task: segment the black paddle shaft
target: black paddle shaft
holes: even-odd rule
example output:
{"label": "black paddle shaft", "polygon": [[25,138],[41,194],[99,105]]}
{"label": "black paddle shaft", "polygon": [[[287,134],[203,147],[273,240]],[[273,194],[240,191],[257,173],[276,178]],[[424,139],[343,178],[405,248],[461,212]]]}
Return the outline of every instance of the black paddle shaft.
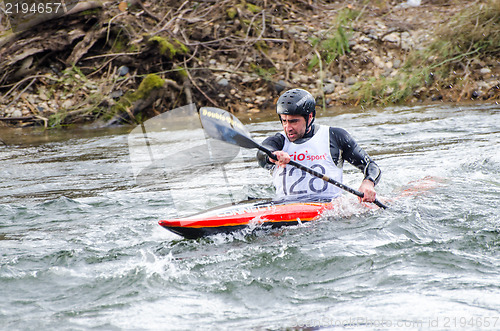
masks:
{"label": "black paddle shaft", "polygon": [[[364,193],[360,192],[337,181],[308,167],[304,166],[303,165],[292,160],[290,160],[288,164],[289,164],[310,174],[332,184],[359,197],[362,198],[364,197]],[[271,159],[277,160],[277,157],[268,149],[261,145],[258,145],[257,148],[268,155]],[[385,209],[388,207],[382,203],[377,199],[373,203],[380,207]]]}

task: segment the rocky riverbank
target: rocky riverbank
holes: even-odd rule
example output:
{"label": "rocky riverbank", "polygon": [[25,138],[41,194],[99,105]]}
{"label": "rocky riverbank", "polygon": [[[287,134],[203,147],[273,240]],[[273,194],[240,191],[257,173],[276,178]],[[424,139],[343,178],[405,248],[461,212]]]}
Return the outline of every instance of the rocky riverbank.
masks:
{"label": "rocky riverbank", "polygon": [[312,91],[321,106],[365,106],[423,102],[498,102],[500,98],[500,42],[500,4],[495,1],[332,1],[240,1],[234,0],[198,2],[162,1],[103,2],[82,1],[64,16],[50,18],[22,32],[5,25],[0,37],[0,125],[20,126],[41,125],[52,127],[76,123],[93,123],[100,126],[137,122],[193,101],[199,106],[215,106],[237,112],[257,112],[272,108],[279,93],[288,87],[300,87]]}

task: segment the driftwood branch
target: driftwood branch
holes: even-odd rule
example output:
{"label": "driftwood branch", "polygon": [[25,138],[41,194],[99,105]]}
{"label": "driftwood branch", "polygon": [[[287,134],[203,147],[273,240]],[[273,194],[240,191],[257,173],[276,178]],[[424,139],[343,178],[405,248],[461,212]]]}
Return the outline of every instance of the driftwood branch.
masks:
{"label": "driftwood branch", "polygon": [[45,15],[37,15],[27,21],[26,23],[19,27],[16,32],[5,37],[0,38],[0,48],[7,44],[10,43],[19,38],[19,37],[23,32],[36,26],[42,23],[44,23],[77,13],[89,10],[103,7],[102,1],[89,0],[87,1],[80,1],[71,9],[64,13],[53,15],[55,14]]}
{"label": "driftwood branch", "polygon": [[67,64],[71,65],[77,63],[88,51],[99,39],[105,35],[107,28],[101,28],[99,29],[94,29],[87,33],[83,39],[74,47],[73,51],[66,61]]}

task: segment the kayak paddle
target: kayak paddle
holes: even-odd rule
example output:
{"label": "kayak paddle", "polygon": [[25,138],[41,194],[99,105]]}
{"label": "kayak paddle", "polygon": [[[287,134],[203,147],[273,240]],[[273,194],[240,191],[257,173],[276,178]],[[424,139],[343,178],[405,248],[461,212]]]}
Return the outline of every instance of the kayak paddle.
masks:
{"label": "kayak paddle", "polygon": [[[245,127],[233,114],[221,109],[213,107],[202,107],[200,110],[200,118],[204,129],[210,137],[238,146],[251,149],[256,148],[267,154],[272,159],[277,160],[277,157],[268,149],[252,139],[249,132]],[[363,199],[364,194],[312,169],[294,161],[290,160],[289,164],[310,174],[319,178],[340,188]],[[388,207],[376,199],[373,203],[382,208]]]}

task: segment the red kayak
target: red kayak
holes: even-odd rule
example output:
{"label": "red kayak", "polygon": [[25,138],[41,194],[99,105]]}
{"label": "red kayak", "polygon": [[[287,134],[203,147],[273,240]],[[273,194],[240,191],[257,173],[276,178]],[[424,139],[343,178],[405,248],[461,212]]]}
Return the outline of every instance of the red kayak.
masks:
{"label": "red kayak", "polygon": [[296,225],[302,222],[306,222],[311,221],[320,217],[322,213],[333,208],[332,202],[282,202],[254,200],[249,202],[217,208],[190,216],[185,218],[172,219],[158,221],[161,226],[177,234],[189,239],[194,239],[219,233],[229,233],[254,226],[261,228],[275,228],[290,225]]}

